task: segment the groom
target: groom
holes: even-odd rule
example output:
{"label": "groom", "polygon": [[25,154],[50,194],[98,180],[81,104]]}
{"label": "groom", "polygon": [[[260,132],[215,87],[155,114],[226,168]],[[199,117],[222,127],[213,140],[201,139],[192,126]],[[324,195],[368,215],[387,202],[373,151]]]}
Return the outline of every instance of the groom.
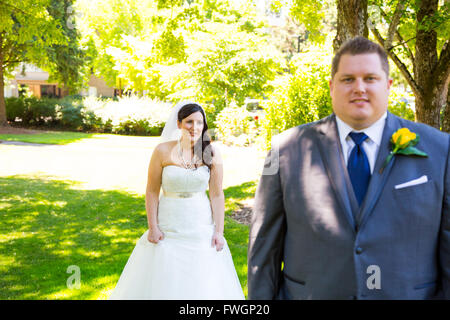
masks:
{"label": "groom", "polygon": [[[256,192],[255,209],[251,225],[248,256],[248,295],[250,299],[417,299],[450,298],[450,190],[449,135],[426,125],[405,120],[387,112],[389,90],[393,80],[389,78],[389,67],[386,52],[378,45],[362,37],[358,37],[344,44],[333,59],[330,86],[333,114],[316,122],[289,129],[280,135],[268,158],[277,160],[278,170],[272,174],[263,174]],[[391,137],[399,128],[408,128],[412,133],[403,133],[402,139],[414,139],[414,132],[420,139],[415,148],[423,152],[422,156],[396,154],[384,165],[392,148]]]}

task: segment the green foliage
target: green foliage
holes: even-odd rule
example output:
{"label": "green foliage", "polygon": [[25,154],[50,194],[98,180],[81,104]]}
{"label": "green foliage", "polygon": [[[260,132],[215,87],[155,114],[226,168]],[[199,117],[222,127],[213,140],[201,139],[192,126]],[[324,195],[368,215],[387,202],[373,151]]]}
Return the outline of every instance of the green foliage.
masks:
{"label": "green foliage", "polygon": [[[406,45],[401,45],[399,41],[394,41],[392,50],[404,63],[412,75],[414,74],[413,66],[414,62],[411,58],[409,51],[415,56],[416,40],[417,30],[431,31],[435,32],[437,37],[437,49],[440,53],[444,44],[450,37],[450,2],[446,1],[439,1],[435,14],[431,16],[427,14],[420,23],[417,17],[420,1],[406,0],[401,2],[403,2],[404,8],[402,12],[398,27],[398,31]],[[382,36],[385,37],[390,23],[391,23],[398,1],[368,0],[368,11],[370,22],[380,31]]]}
{"label": "green foliage", "polygon": [[123,97],[116,101],[112,99],[101,99],[90,97],[83,99],[83,105],[87,114],[91,114],[92,117],[103,124],[103,132],[109,132],[121,134],[150,135],[158,135],[160,134],[171,111],[170,104],[164,103],[147,98],[140,98],[132,96],[130,97]]}
{"label": "green foliage", "polygon": [[69,16],[68,9],[73,2],[69,0],[64,1],[50,0],[26,0],[20,1],[2,0],[0,4],[0,25],[1,45],[4,61],[4,71],[6,76],[11,75],[12,70],[21,62],[32,62],[49,71],[52,77],[59,80],[69,88],[79,85],[79,71],[84,62],[83,57],[77,43],[77,32],[75,28],[68,28],[67,23]]}
{"label": "green foliage", "polygon": [[92,132],[109,132],[119,134],[144,135],[160,135],[170,112],[170,105],[146,98],[126,97],[118,100],[87,97],[82,99],[74,97],[67,97],[63,99],[38,99],[34,97],[24,98],[7,98],[7,108],[8,120],[13,121],[19,117],[22,126],[42,126]]}
{"label": "green foliage", "polygon": [[32,97],[18,98],[13,97],[9,98],[6,98],[6,112],[8,121],[14,122],[17,117],[21,120],[23,125],[52,125],[56,120],[55,104],[57,100],[53,99],[39,99]]}
{"label": "green foliage", "polygon": [[309,52],[300,53],[293,58],[291,62],[292,75],[285,75],[277,79],[276,90],[269,100],[263,102],[263,106],[265,111],[265,115],[261,122],[263,129],[263,134],[266,140],[266,147],[269,147],[272,136],[289,128],[302,124],[318,120],[332,113],[331,98],[330,99],[328,80],[330,76],[330,69],[331,53],[329,49],[325,50],[318,47],[311,47]]}
{"label": "green foliage", "polygon": [[389,102],[388,110],[392,113],[398,116],[407,120],[415,121],[415,116],[414,111],[411,105],[411,101],[414,101],[414,96],[410,93],[399,90],[399,88],[395,87],[391,87],[390,91]]}
{"label": "green foliage", "polygon": [[[332,31],[332,27],[336,22],[337,18],[336,7],[336,2],[333,0],[293,0],[290,9],[290,15],[298,22],[304,26],[309,33],[309,38],[312,42],[319,43],[324,43],[327,37],[327,34]],[[277,0],[275,7],[279,9],[282,5],[287,6],[286,1]]]}
{"label": "green foliage", "polygon": [[155,5],[147,1],[128,0],[120,1],[112,0],[102,1],[78,0],[76,4],[77,9],[80,14],[76,16],[76,23],[82,36],[80,44],[87,48],[87,53],[91,60],[91,66],[95,74],[101,76],[109,85],[123,88],[127,83],[127,79],[123,75],[123,69],[116,62],[110,50],[123,51],[125,55],[127,48],[127,42],[123,39],[128,36],[133,38],[142,32],[147,25],[152,25],[150,21],[145,20],[144,15],[149,19],[153,16],[153,11]]}
{"label": "green foliage", "polygon": [[1,46],[5,65],[3,65],[7,76],[20,61],[40,61],[45,55],[45,50],[48,46],[65,43],[65,39],[61,29],[60,22],[53,18],[49,13],[48,8],[51,4],[50,0],[27,0],[19,1],[5,0],[0,2],[0,24]]}
{"label": "green foliage", "polygon": [[[234,35],[229,31],[229,38],[225,39],[221,37],[216,38],[214,43],[200,55],[198,59],[194,62],[195,71],[194,72],[196,81],[200,87],[201,101],[211,101],[216,107],[218,111],[222,110],[230,101],[234,100],[238,105],[242,105],[246,97],[259,98],[264,98],[264,93],[268,94],[272,89],[267,82],[274,79],[277,72],[281,70],[283,63],[279,55],[278,57],[273,47],[266,43],[253,37],[246,33],[238,32]],[[266,46],[263,52],[261,48]]]}
{"label": "green foliage", "polygon": [[137,119],[129,119],[119,123],[114,129],[114,133],[127,135],[150,136],[157,136],[161,135],[164,126],[163,122],[158,125],[151,124],[151,122],[147,120],[143,119],[135,120]]}
{"label": "green foliage", "polygon": [[13,122],[17,118],[23,118],[24,115],[26,110],[26,106],[24,102],[24,99],[14,97],[10,97],[5,99],[6,103],[6,110],[7,120]]}
{"label": "green foliage", "polygon": [[[112,10],[113,0],[92,3],[86,0],[80,0],[78,4],[83,15],[80,19],[84,43],[91,48],[94,72],[106,79],[108,83],[158,100],[175,101],[182,99],[192,99],[212,107],[212,120],[227,105],[232,101],[242,104],[246,97],[262,98],[270,93],[272,89],[268,84],[283,67],[282,55],[269,43],[263,20],[257,13],[251,1],[238,2],[225,0],[203,1],[164,1],[150,2],[142,0],[127,0],[125,4],[116,10]],[[126,12],[121,11],[127,6]]]}
{"label": "green foliage", "polygon": [[220,140],[227,144],[232,144],[242,146],[246,146],[252,143],[256,135],[256,121],[251,113],[244,107],[240,107],[235,104],[223,109],[218,115],[216,119],[216,129],[215,133]]}
{"label": "green foliage", "polygon": [[86,52],[86,48],[80,47],[80,34],[75,24],[74,17],[78,14],[73,7],[73,0],[67,0],[63,1],[57,0],[52,0],[48,9],[50,14],[59,24],[66,39],[65,44],[55,44],[46,48],[47,56],[45,60],[41,60],[39,67],[43,68],[47,67],[51,75],[48,81],[64,84],[65,88],[72,92],[76,92],[86,85],[90,74],[88,57]]}
{"label": "green foliage", "polygon": [[[51,79],[62,82],[65,87],[74,90],[80,87],[87,76],[83,77],[82,72],[84,61],[84,56],[78,45],[76,31],[67,27],[68,17],[68,8],[72,4],[71,0],[60,1],[54,0],[23,0],[19,1],[4,0],[0,2],[0,52],[1,60],[0,65],[2,77],[10,77],[19,63],[31,62],[49,72]],[[5,102],[2,97],[0,103],[1,123],[5,122],[4,115]],[[4,79],[0,79],[0,90],[3,90]],[[30,121],[36,118],[32,115]]]}
{"label": "green foliage", "polygon": [[60,103],[56,105],[56,111],[57,119],[62,126],[66,128],[78,130],[82,126],[83,122],[82,109],[82,105],[67,103]]}
{"label": "green foliage", "polygon": [[56,120],[55,99],[38,99],[34,97],[29,97],[31,98],[26,98],[26,104],[28,104],[28,114],[29,118],[28,123],[33,125],[37,125],[54,122]]}
{"label": "green foliage", "polygon": [[323,5],[322,1],[302,1],[295,1],[293,6],[291,9],[291,13],[300,23],[304,24],[307,30],[311,32],[311,38],[312,38],[319,42],[324,42],[324,36],[321,31],[322,23],[324,19]]}
{"label": "green foliage", "polygon": [[[96,113],[91,110],[86,110],[86,108],[83,108],[81,112],[82,118],[82,125],[83,131],[94,132],[105,132],[105,125],[102,121],[102,119],[95,114]],[[110,131],[112,130],[108,131],[106,132],[112,132]]]}
{"label": "green foliage", "polygon": [[184,38],[183,38],[182,34],[177,35],[173,34],[176,32],[177,26],[172,20],[168,24],[166,29],[162,32],[160,38],[156,39],[153,50],[156,57],[156,62],[160,63],[161,62],[181,62],[186,59]]}

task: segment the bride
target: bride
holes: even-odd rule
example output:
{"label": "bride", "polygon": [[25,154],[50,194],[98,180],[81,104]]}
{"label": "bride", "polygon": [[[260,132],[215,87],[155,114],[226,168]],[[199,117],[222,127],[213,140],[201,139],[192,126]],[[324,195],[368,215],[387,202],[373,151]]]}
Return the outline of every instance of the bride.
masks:
{"label": "bride", "polygon": [[[224,195],[222,189],[222,160],[217,148],[213,148],[208,135],[205,113],[199,104],[185,100],[175,106],[162,133],[162,142],[155,148],[150,161],[146,194],[146,208],[149,228],[137,242],[113,292],[109,299],[183,299],[201,300],[205,299],[228,300],[245,299],[238,279],[227,243],[223,236],[224,226]],[[205,192],[209,184],[209,199]],[[163,193],[159,197],[161,186]]]}

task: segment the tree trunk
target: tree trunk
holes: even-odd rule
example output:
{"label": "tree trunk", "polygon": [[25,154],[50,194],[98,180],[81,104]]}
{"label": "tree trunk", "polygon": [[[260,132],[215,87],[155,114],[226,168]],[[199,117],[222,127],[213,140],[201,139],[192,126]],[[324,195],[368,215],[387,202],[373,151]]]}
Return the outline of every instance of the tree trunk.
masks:
{"label": "tree trunk", "polygon": [[449,133],[450,133],[450,91],[448,87],[448,82],[447,84],[447,99],[441,119],[442,120],[441,124],[442,126],[442,131]]}
{"label": "tree trunk", "polygon": [[435,94],[428,94],[423,97],[419,95],[415,95],[415,101],[416,121],[427,124],[436,128],[440,130],[440,112],[445,105],[445,101],[447,97],[443,95],[443,92],[436,92],[438,88],[434,88]]}
{"label": "tree trunk", "polygon": [[428,30],[420,25],[424,20],[434,16],[438,7],[438,0],[415,0],[418,6],[416,32],[416,48],[415,71],[415,80],[421,92],[420,96],[416,94],[416,117],[417,121],[427,124],[439,129],[439,121],[440,111],[445,101],[442,90],[438,90],[433,79],[433,70],[436,66],[438,61],[437,48],[437,33],[433,30]]}
{"label": "tree trunk", "polygon": [[6,116],[6,104],[4,94],[4,56],[2,50],[1,51],[2,45],[2,39],[0,35],[0,126],[7,126],[8,124]]}
{"label": "tree trunk", "polygon": [[333,43],[334,52],[336,52],[344,42],[358,36],[368,37],[368,31],[367,22],[368,14],[367,12],[368,0],[337,0],[337,33]]}

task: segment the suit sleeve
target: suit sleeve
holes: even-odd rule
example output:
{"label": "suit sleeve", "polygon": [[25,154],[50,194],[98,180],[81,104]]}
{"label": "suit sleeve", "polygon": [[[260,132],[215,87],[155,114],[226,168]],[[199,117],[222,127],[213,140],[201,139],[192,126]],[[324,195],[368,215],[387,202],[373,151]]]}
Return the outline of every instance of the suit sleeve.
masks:
{"label": "suit sleeve", "polygon": [[[448,152],[447,157],[446,171],[444,178],[444,194],[441,225],[440,236],[440,244],[439,249],[440,263],[442,274],[442,283],[444,294],[445,299],[450,299],[450,155]],[[448,148],[450,152],[450,140]],[[449,136],[449,141],[450,139],[450,134]]]}
{"label": "suit sleeve", "polygon": [[[254,210],[250,229],[248,253],[248,299],[268,300],[276,298],[279,288],[282,274],[281,269],[284,241],[286,229],[285,214],[283,203],[283,196],[280,179],[280,172],[279,167],[273,174],[263,174],[260,179],[256,193]],[[271,158],[272,150],[266,158],[266,164]]]}

